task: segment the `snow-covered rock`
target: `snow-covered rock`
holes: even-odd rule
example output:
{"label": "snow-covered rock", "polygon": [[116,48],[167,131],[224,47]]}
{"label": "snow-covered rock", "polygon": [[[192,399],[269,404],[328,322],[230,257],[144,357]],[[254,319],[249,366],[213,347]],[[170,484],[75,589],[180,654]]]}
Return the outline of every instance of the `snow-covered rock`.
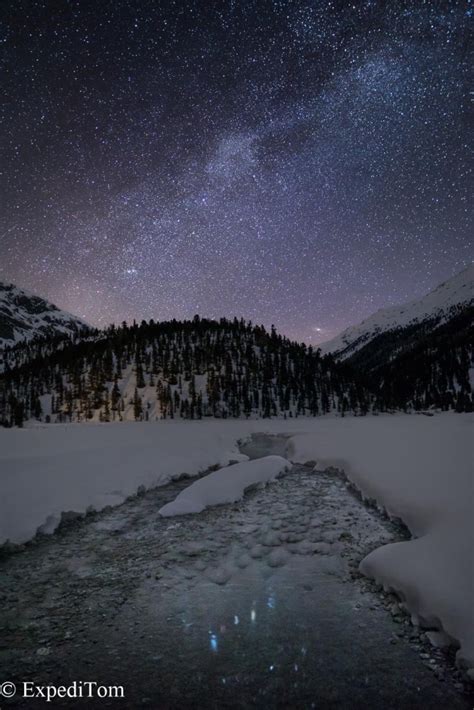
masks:
{"label": "snow-covered rock", "polygon": [[251,461],[247,461],[218,470],[196,481],[180,493],[175,500],[161,508],[159,512],[164,517],[194,513],[198,513],[210,506],[236,502],[242,498],[246,490],[261,483],[267,483],[275,478],[287,469],[291,468],[291,462],[279,456],[268,456]]}
{"label": "snow-covered rock", "polygon": [[387,331],[422,323],[426,321],[436,319],[438,325],[450,319],[458,310],[473,303],[474,299],[474,264],[470,264],[466,269],[441,284],[432,291],[420,299],[416,299],[404,304],[379,310],[357,325],[349,327],[337,336],[319,346],[323,354],[332,353],[336,356],[344,359],[352,355],[368,343],[375,337]]}
{"label": "snow-covered rock", "polygon": [[35,337],[43,335],[59,334],[70,335],[91,328],[82,319],[58,308],[53,304],[26,290],[19,288],[12,284],[0,282],[0,348],[24,340],[29,340]]}

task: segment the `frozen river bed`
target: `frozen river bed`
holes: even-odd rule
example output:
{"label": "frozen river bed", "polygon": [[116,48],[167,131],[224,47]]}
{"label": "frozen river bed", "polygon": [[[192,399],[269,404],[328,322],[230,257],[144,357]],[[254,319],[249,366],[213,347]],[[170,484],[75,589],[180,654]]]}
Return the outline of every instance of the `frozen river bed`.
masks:
{"label": "frozen river bed", "polygon": [[[3,676],[19,685],[23,679],[42,684],[68,684],[77,679],[124,687],[124,699],[55,700],[49,707],[180,708],[469,708],[472,704],[460,692],[463,683],[450,666],[450,657],[430,646],[424,633],[412,627],[393,596],[384,594],[357,572],[358,563],[371,549],[403,537],[403,531],[360,502],[334,472],[317,473],[300,464],[278,481],[249,493],[242,502],[178,518],[161,518],[156,512],[187,484],[181,481],[151,491],[112,510],[93,515],[1,562],[2,606],[0,664]],[[17,696],[9,704],[23,708],[42,707],[41,700],[23,700]]]}

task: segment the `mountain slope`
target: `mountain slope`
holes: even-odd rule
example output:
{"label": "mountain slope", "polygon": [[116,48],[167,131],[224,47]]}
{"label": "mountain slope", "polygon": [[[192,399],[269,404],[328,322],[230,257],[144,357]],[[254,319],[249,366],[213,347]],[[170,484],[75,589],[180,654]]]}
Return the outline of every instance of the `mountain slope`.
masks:
{"label": "mountain slope", "polygon": [[323,354],[332,353],[339,359],[348,358],[367,344],[374,338],[386,332],[430,322],[434,328],[449,320],[460,312],[474,303],[474,264],[470,264],[467,268],[448,280],[420,299],[413,300],[408,303],[379,310],[358,325],[349,327],[336,337],[319,346]]}
{"label": "mountain slope", "polygon": [[325,351],[332,351],[336,359],[341,360],[365,381],[375,396],[375,407],[380,410],[389,409],[431,409],[454,410],[460,412],[472,411],[473,405],[472,395],[474,350],[474,269],[472,265],[418,301],[413,301],[403,306],[379,311],[358,326],[348,329],[337,338],[326,344]]}
{"label": "mountain slope", "polygon": [[269,333],[263,328],[241,320],[202,320],[197,317],[192,321],[158,323],[142,321],[141,325],[112,327],[101,333],[75,342],[50,338],[17,346],[6,353],[4,371],[0,376],[0,424],[17,426],[30,419],[55,422],[147,420],[174,418],[288,416],[325,414],[331,411],[365,413],[370,408],[371,396],[352,376],[345,366],[336,364],[331,356],[322,357],[312,349],[279,336],[274,329]]}
{"label": "mountain slope", "polygon": [[12,284],[0,282],[0,348],[40,336],[57,334],[70,335],[90,328],[87,324],[79,318],[59,309],[53,304],[28,291],[19,288]]}

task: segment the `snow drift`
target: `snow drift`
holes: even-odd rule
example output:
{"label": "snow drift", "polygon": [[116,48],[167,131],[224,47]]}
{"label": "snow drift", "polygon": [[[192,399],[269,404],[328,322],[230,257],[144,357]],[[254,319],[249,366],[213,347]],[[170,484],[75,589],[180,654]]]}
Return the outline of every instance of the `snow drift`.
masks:
{"label": "snow drift", "polygon": [[200,479],[181,492],[174,501],[162,507],[159,512],[164,517],[200,512],[208,507],[228,503],[232,503],[242,499],[245,491],[258,484],[269,482],[291,467],[291,463],[280,456],[267,456],[260,459],[244,462],[218,470]]}

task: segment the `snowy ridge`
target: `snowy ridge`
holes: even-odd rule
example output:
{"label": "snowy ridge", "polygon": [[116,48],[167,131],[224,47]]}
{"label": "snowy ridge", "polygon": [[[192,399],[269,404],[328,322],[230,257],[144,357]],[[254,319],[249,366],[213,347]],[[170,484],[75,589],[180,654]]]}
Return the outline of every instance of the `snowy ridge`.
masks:
{"label": "snowy ridge", "polygon": [[0,282],[0,348],[39,336],[58,334],[71,335],[85,329],[90,329],[89,325],[80,318],[58,308],[53,304],[26,290],[21,289],[10,283]]}
{"label": "snowy ridge", "polygon": [[468,267],[450,279],[444,282],[420,299],[415,299],[404,304],[379,310],[358,325],[349,327],[336,337],[320,345],[322,354],[332,353],[341,358],[349,357],[377,336],[384,332],[436,319],[436,325],[440,325],[450,319],[461,308],[471,305],[474,300],[474,264],[471,263]]}

